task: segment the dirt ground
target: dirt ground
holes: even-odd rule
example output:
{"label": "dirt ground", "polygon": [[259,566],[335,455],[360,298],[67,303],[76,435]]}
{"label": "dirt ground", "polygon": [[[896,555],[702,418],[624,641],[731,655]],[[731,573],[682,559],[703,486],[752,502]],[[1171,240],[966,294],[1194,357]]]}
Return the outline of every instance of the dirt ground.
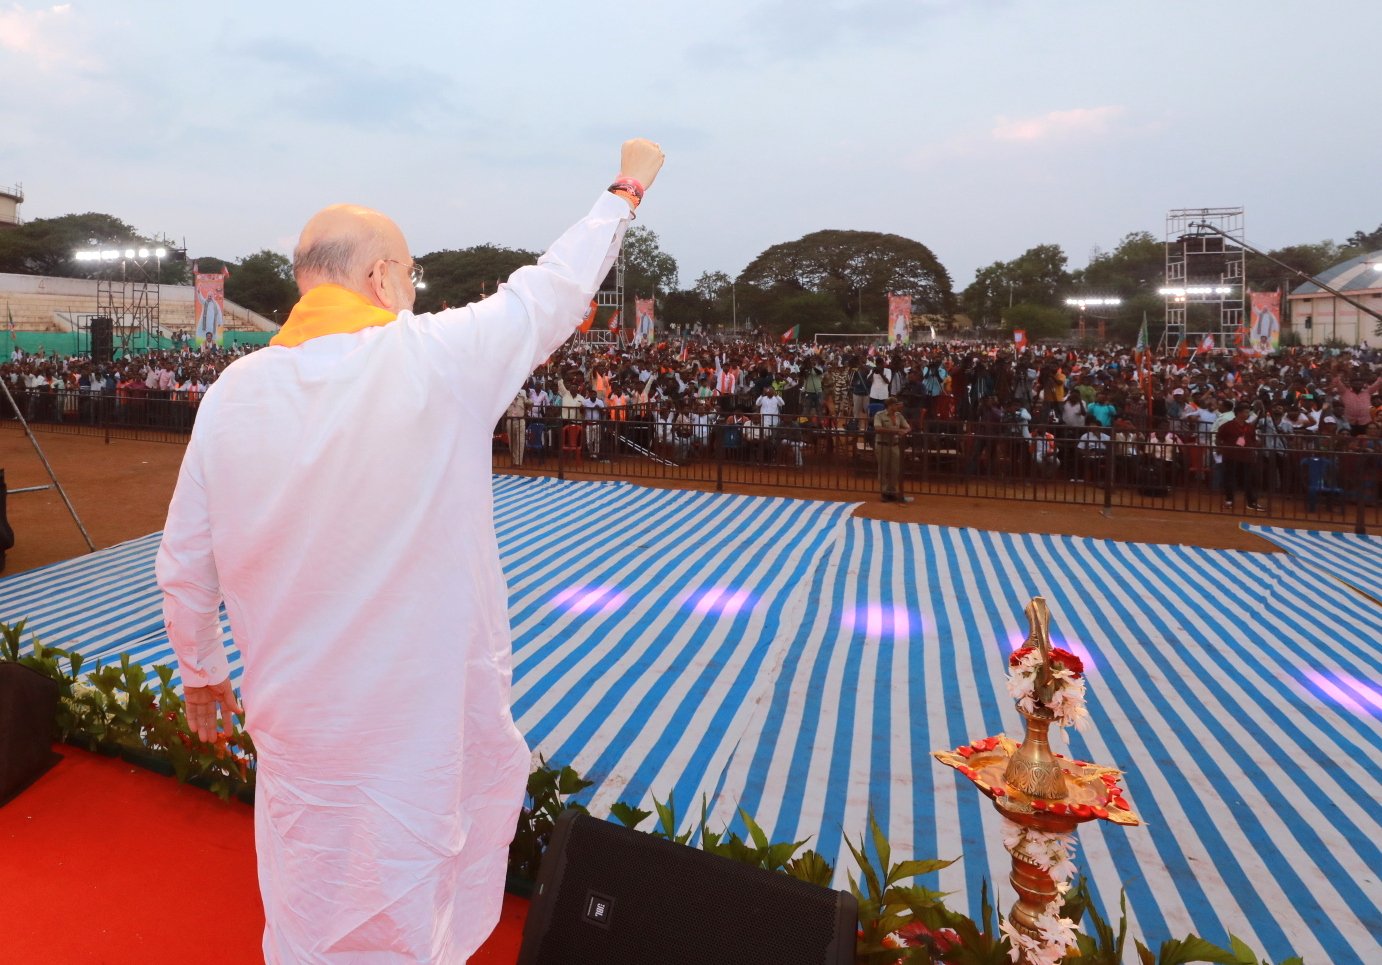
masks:
{"label": "dirt ground", "polygon": [[[1239,518],[1138,510],[1117,510],[1106,519],[1097,508],[961,497],[919,496],[907,506],[870,501],[859,508],[858,515],[895,521],[971,527],[998,531],[1050,533],[1156,543],[1182,543],[1206,548],[1275,551],[1271,543],[1238,529]],[[38,433],[38,441],[97,549],[162,529],[184,446],[160,442],[142,442]],[[16,546],[8,553],[5,576],[86,553],[88,547],[57,491],[52,489],[9,495],[7,515],[16,535]],[[0,426],[0,468],[4,468],[8,490],[52,484],[31,443],[16,425]],[[748,487],[736,491],[814,499],[860,500],[859,494]]]}

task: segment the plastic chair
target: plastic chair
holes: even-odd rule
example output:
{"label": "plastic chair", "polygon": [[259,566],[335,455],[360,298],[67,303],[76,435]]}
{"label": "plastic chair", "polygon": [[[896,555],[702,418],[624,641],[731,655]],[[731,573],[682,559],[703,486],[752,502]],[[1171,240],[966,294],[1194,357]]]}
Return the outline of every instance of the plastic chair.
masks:
{"label": "plastic chair", "polygon": [[527,453],[536,458],[540,458],[544,455],[546,446],[546,428],[544,424],[530,422],[527,428]]}
{"label": "plastic chair", "polygon": [[582,441],[583,427],[578,424],[567,424],[562,431],[562,441],[561,452],[564,459],[568,458],[572,461],[581,462],[583,453]]}
{"label": "plastic chair", "polygon": [[1331,507],[1342,496],[1343,490],[1332,482],[1336,466],[1334,460],[1312,455],[1302,461],[1302,466],[1305,471],[1307,484],[1306,495],[1307,510],[1313,512],[1316,508],[1319,497],[1324,496],[1327,504]]}

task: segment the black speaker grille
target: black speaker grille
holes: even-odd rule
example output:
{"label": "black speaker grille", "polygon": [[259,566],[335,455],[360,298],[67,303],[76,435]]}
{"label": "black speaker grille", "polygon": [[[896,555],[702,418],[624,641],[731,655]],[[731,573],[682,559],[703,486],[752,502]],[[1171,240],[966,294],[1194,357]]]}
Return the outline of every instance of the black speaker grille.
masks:
{"label": "black speaker grille", "polygon": [[[575,821],[566,840],[559,870],[535,904],[532,913],[547,920],[538,955],[520,959],[539,965],[789,965],[852,961],[854,948],[852,899],[846,934],[838,935],[842,894],[585,816]],[[609,899],[607,926],[592,923],[587,915],[591,893]],[[538,907],[550,901],[550,910]]]}

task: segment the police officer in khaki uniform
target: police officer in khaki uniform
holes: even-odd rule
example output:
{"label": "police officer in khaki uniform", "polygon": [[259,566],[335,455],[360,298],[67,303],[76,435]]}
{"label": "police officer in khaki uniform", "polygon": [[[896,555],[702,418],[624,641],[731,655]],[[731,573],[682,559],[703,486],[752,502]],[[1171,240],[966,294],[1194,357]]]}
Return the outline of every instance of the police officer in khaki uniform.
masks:
{"label": "police officer in khaki uniform", "polygon": [[910,503],[911,499],[903,495],[901,489],[901,450],[904,437],[910,430],[910,426],[901,411],[901,400],[896,396],[888,396],[885,408],[874,416],[875,448],[881,491],[883,501]]}

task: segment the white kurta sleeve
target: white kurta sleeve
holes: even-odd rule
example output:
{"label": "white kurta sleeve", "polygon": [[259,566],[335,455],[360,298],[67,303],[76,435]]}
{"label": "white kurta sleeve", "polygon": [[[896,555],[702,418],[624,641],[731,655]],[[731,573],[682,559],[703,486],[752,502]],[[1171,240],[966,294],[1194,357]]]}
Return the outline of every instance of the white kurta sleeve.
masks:
{"label": "white kurta sleeve", "polygon": [[183,460],[155,565],[157,581],[163,593],[163,608],[166,632],[179,661],[180,673],[184,686],[206,686],[224,681],[230,675],[219,627],[220,586],[213,554],[205,490],[201,476],[195,433]]}
{"label": "white kurta sleeve", "polygon": [[605,191],[584,219],[572,226],[543,254],[536,265],[519,268],[491,297],[466,307],[415,318],[415,323],[434,332],[453,361],[467,366],[466,379],[473,398],[485,400],[489,421],[497,420],[527,375],[575,332],[587,307],[613,263],[632,214],[625,200]]}

